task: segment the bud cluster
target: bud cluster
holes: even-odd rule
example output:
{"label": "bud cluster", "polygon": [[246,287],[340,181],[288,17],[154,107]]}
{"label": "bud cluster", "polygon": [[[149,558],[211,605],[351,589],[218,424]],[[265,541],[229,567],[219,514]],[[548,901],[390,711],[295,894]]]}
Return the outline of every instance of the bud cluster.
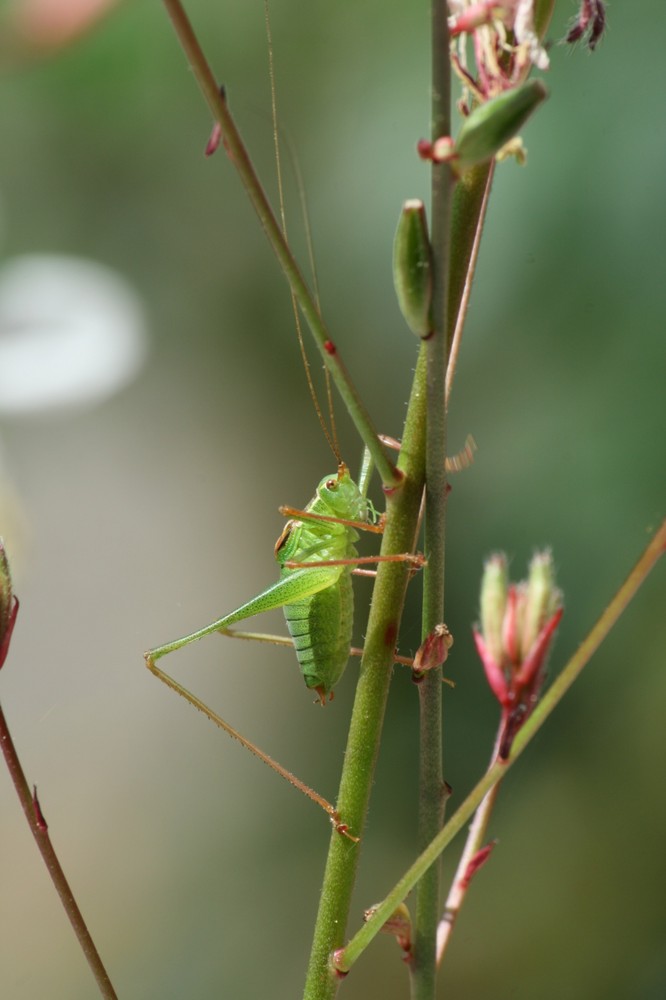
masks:
{"label": "bud cluster", "polygon": [[474,630],[474,638],[490,687],[501,705],[506,725],[514,734],[537,702],[544,680],[548,654],[563,612],[561,591],[556,587],[551,552],[545,551],[534,556],[530,564],[528,579],[517,584],[509,584],[506,556],[502,554],[493,555],[485,564],[481,588],[480,609],[480,624]]}

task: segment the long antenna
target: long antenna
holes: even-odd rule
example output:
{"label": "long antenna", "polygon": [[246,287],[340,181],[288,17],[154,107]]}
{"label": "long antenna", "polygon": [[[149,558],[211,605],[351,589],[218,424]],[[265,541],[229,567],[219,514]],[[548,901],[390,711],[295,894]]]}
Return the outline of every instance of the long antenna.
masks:
{"label": "long antenna", "polygon": [[[329,430],[321,409],[312,377],[310,362],[306,353],[297,301],[292,291],[291,296],[297,335],[308,387],[319,422],[326,439],[339,466],[341,459],[334,414],[330,373],[325,368],[326,390],[331,425]],[[264,0],[265,27],[268,47],[269,75],[271,94],[271,110],[281,226],[284,237],[287,239],[287,230],[280,147],[280,132],[278,124],[275,73],[273,48],[269,9],[269,0]],[[313,280],[315,301],[320,312],[320,302],[315,263],[312,236],[303,181],[298,161],[292,146],[288,141],[290,157],[296,177],[305,229],[307,250]]]}

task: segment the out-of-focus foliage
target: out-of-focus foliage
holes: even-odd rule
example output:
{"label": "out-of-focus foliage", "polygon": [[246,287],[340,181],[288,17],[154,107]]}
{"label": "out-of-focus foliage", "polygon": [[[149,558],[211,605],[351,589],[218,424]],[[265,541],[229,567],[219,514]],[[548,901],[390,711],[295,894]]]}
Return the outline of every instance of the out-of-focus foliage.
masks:
{"label": "out-of-focus foliage", "polygon": [[[66,51],[4,74],[0,96],[1,263],[23,253],[87,256],[122,273],[144,300],[153,351],[138,381],[94,409],[2,419],[1,519],[14,510],[7,541],[21,613],[2,679],[2,701],[62,859],[121,997],[293,999],[302,982],[328,832],[326,818],[152,679],[142,666],[142,650],[206,623],[253,594],[273,578],[272,544],[281,529],[278,503],[303,504],[333,463],[312,411],[295,344],[288,294],[223,151],[208,161],[202,155],[211,124],[160,4],[126,4]],[[448,624],[456,639],[446,667],[458,686],[446,694],[446,773],[459,802],[489,757],[497,710],[470,641],[483,558],[502,548],[520,573],[535,548],[552,545],[567,612],[550,662],[555,670],[588,629],[663,515],[664,135],[662,100],[665,9],[651,2],[611,6],[608,34],[596,52],[551,48],[550,99],[524,130],[529,164],[499,167],[451,412],[451,450],[472,431],[479,448],[474,466],[455,479],[449,507]],[[451,948],[441,994],[450,998],[657,998],[666,992],[662,771],[665,688],[662,571],[647,587],[503,789],[491,832],[501,843],[475,883]],[[284,2],[272,12],[280,117],[306,176],[324,313],[381,430],[399,435],[417,345],[401,319],[392,288],[391,249],[397,211],[406,197],[427,197],[428,172],[414,145],[428,130],[428,17],[425,4]],[[332,706],[316,711],[288,652],[212,639],[169,665],[238,727],[329,797],[333,798],[354,681],[353,663]],[[2,778],[0,992],[13,1000],[87,1000],[95,990],[27,831],[8,780]],[[416,697],[407,677],[398,675],[393,688],[356,902],[357,919],[400,875],[415,853]],[[266,47],[260,3],[197,1],[190,11],[271,192],[274,188]],[[399,1000],[408,988],[396,948],[381,939],[345,982],[345,996]],[[551,37],[562,37],[575,4],[559,3]],[[418,646],[418,616],[410,616],[401,643],[404,653]],[[290,182],[290,231],[302,249],[297,198]],[[344,457],[354,464],[360,450],[342,419]],[[359,583],[359,633],[369,592]]]}

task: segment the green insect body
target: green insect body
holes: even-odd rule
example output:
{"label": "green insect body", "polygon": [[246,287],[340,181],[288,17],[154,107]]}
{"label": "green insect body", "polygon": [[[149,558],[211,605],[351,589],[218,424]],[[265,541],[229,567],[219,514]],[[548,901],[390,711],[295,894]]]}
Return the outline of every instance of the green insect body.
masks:
{"label": "green insect body", "polygon": [[[323,704],[341,678],[349,658],[353,621],[353,597],[350,564],[297,569],[289,569],[284,563],[302,563],[347,560],[351,563],[357,556],[355,544],[359,536],[355,529],[339,522],[306,519],[288,522],[276,546],[276,556],[281,564],[281,581],[293,579],[298,573],[308,593],[284,605],[284,613],[307,687],[316,690]],[[324,478],[319,485],[315,496],[305,509],[306,513],[365,523],[368,518],[369,505],[345,468],[341,465],[337,476]]]}
{"label": "green insect body", "polygon": [[362,525],[372,517],[372,506],[353,481],[346,467],[341,463],[337,475],[324,478],[300,517],[288,522],[275,547],[275,553],[281,569],[278,581],[231,613],[196,632],[150,651],[145,657],[149,666],[165,655],[211,633],[224,630],[236,623],[268,610],[282,607],[307,687],[316,691],[323,705],[343,674],[349,656],[353,621],[352,568],[357,556],[355,544],[359,536],[354,527],[341,521],[352,521]]}

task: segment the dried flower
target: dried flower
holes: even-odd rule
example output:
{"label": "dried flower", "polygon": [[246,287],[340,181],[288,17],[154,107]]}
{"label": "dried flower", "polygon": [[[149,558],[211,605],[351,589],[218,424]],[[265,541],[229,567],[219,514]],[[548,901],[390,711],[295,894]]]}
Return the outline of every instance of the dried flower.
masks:
{"label": "dried flower", "polygon": [[606,18],[605,6],[602,0],[582,0],[578,14],[567,35],[565,41],[569,43],[574,43],[587,35],[587,44],[590,51],[594,51],[605,30]]}
{"label": "dried flower", "polygon": [[[466,88],[472,91],[479,101],[486,100],[521,83],[533,67],[543,71],[549,68],[548,56],[541,42],[541,37],[550,18],[551,9],[543,10],[544,0],[475,0],[449,0],[452,16],[449,20],[449,30],[454,43],[452,54],[453,66],[461,77]],[[477,76],[467,67],[467,51],[465,36],[472,36]]]}
{"label": "dried flower", "polygon": [[437,625],[433,631],[428,634],[415,655],[412,672],[412,679],[418,683],[428,671],[440,666],[447,660],[449,651],[453,644],[454,640],[446,624],[442,623]]}

